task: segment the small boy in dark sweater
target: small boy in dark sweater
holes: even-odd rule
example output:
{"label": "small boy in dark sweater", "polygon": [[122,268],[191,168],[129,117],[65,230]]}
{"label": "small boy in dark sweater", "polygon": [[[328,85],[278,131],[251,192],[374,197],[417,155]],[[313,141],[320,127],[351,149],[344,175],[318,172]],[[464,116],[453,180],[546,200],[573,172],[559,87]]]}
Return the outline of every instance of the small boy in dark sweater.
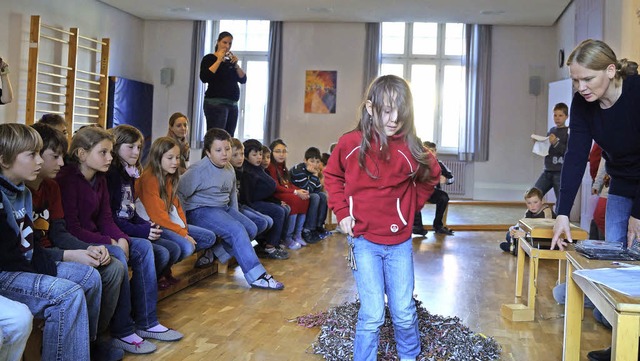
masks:
{"label": "small boy in dark sweater", "polygon": [[[527,207],[527,211],[524,216],[524,218],[550,218],[555,219],[556,215],[549,205],[542,203],[542,192],[537,188],[533,187],[525,193],[524,197]],[[501,249],[506,252],[510,252],[514,255],[517,255],[518,249],[518,239],[525,236],[525,232],[519,229],[518,223],[515,225],[510,227],[506,235],[506,241],[500,244]]]}

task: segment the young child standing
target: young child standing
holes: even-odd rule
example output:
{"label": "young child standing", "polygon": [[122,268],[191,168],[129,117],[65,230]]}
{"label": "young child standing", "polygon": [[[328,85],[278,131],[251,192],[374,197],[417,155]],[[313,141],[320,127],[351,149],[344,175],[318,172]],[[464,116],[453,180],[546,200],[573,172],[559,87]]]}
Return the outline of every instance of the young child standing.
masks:
{"label": "young child standing", "polygon": [[131,281],[125,276],[120,292],[119,303],[111,323],[111,330],[114,338],[113,345],[127,352],[139,354],[154,352],[157,346],[143,338],[150,338],[163,341],[176,341],[182,338],[182,334],[166,327],[159,323],[156,312],[158,290],[155,263],[151,244],[148,240],[140,238],[131,238],[121,231],[113,220],[107,183],[105,175],[112,163],[113,136],[107,131],[99,127],[85,127],[78,130],[73,136],[66,163],[56,178],[61,191],[64,215],[69,231],[78,238],[90,243],[106,245],[109,252],[127,267],[131,266],[133,273]]}
{"label": "young child standing", "polygon": [[331,235],[324,227],[324,223],[326,218],[328,209],[327,204],[327,196],[323,188],[321,170],[323,168],[321,160],[322,156],[319,149],[315,147],[310,147],[305,151],[304,158],[304,162],[298,164],[290,169],[291,180],[293,184],[300,188],[309,192],[309,205],[303,230],[303,238],[308,243],[314,243]]}
{"label": "young child standing", "polygon": [[569,128],[565,125],[568,118],[568,106],[564,103],[557,103],[553,109],[553,118],[556,126],[549,129],[547,135],[551,144],[548,155],[544,158],[544,170],[536,182],[535,187],[541,190],[543,197],[552,187],[556,198],[558,199],[560,187],[560,175],[564,161],[564,154],[566,150],[568,140]]}
{"label": "young child standing", "polygon": [[115,138],[114,151],[114,160],[106,174],[110,197],[110,204],[114,220],[120,229],[129,236],[149,240],[152,244],[158,281],[158,287],[161,291],[180,281],[172,276],[171,268],[178,260],[181,254],[180,247],[175,243],[162,237],[162,231],[159,226],[140,217],[136,211],[134,185],[136,179],[140,177],[141,170],[140,159],[144,137],[138,129],[129,125],[119,125],[109,131]]}
{"label": "young child standing", "polygon": [[[525,192],[524,197],[526,203],[527,209],[524,215],[524,218],[539,218],[556,219],[556,214],[547,204],[543,203],[542,198],[543,196],[541,191],[538,188],[534,187]],[[514,255],[517,255],[518,251],[518,238],[525,236],[525,232],[519,229],[518,223],[515,225],[510,227],[508,232],[506,234],[506,241],[500,244],[501,249],[506,252],[510,252]]]}
{"label": "young child standing", "polygon": [[163,237],[177,244],[181,251],[178,261],[192,255],[194,252],[204,250],[203,254],[198,258],[195,264],[195,268],[204,268],[214,266],[214,257],[212,247],[217,237],[212,231],[187,223],[186,217],[176,193],[180,175],[180,162],[181,156],[180,145],[172,137],[160,137],[152,144],[146,169],[136,184],[136,193],[139,198],[138,205],[145,210],[146,215],[151,221],[160,226],[163,231]]}
{"label": "young child standing", "polygon": [[54,179],[64,164],[63,160],[68,146],[67,138],[62,132],[42,122],[38,122],[30,127],[36,130],[42,139],[43,146],[39,153],[43,161],[40,171],[35,180],[29,180],[25,182],[32,194],[34,233],[36,239],[42,247],[46,248],[58,256],[53,258],[87,265],[96,268],[100,275],[102,282],[102,291],[98,324],[98,335],[99,339],[94,346],[94,360],[119,360],[124,358],[123,350],[111,347],[111,338],[106,335],[110,321],[115,311],[124,277],[128,277],[127,270],[119,260],[112,258],[104,245],[91,245],[78,239],[67,231],[62,206],[60,190],[57,183]]}
{"label": "young child standing", "polygon": [[291,209],[288,219],[287,224],[285,243],[288,248],[295,250],[307,245],[305,241],[302,237],[302,231],[306,219],[306,215],[309,205],[309,192],[299,188],[292,183],[286,162],[288,152],[286,144],[279,138],[270,144],[271,154],[272,152],[271,162],[267,168],[267,172],[276,182],[276,190],[274,197],[287,204]]}
{"label": "young child standing", "polygon": [[439,180],[440,170],[435,156],[424,149],[415,132],[412,95],[406,81],[396,76],[389,75],[379,77],[372,82],[360,110],[360,120],[356,129],[342,136],[333,152],[325,169],[325,184],[329,194],[329,204],[346,234],[351,247],[350,262],[356,282],[361,304],[358,315],[354,345],[354,361],[376,360],[379,332],[384,320],[386,294],[393,321],[398,353],[400,360],[415,360],[420,352],[420,337],[415,303],[413,298],[414,280],[411,235],[414,213],[430,196]]}
{"label": "young child standing", "polygon": [[255,237],[257,229],[254,223],[238,211],[238,206],[235,175],[233,168],[228,162],[231,155],[230,135],[225,130],[217,128],[210,128],[205,135],[204,142],[203,158],[189,167],[178,184],[178,194],[186,211],[187,220],[191,223],[213,231],[217,235],[222,238],[222,244],[218,243],[213,247],[214,254],[222,263],[226,263],[232,255],[237,260],[248,283],[253,287],[274,290],[282,290],[285,286],[273,278],[265,269],[258,259],[250,241]]}
{"label": "young child standing", "polygon": [[277,259],[289,259],[289,254],[278,246],[283,238],[283,232],[287,215],[287,211],[280,201],[273,197],[276,187],[276,183],[266,172],[261,166],[262,160],[262,145],[258,140],[250,139],[243,143],[245,156],[240,193],[242,198],[254,209],[271,217],[273,221],[273,225],[265,235],[266,241],[264,250],[268,258]]}

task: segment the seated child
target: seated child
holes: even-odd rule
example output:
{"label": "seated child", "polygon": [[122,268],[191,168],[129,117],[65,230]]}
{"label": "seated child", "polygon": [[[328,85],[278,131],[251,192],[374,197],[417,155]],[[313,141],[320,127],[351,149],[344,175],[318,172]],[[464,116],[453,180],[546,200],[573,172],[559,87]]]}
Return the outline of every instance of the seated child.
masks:
{"label": "seated child", "polygon": [[0,125],[0,235],[0,295],[27,306],[33,315],[45,321],[42,352],[42,360],[90,360],[90,341],[96,340],[102,286],[99,274],[93,267],[73,262],[62,262],[62,253],[43,249],[34,236],[34,229],[31,193],[24,183],[35,180],[43,162],[39,152],[42,147],[42,140],[37,132],[32,128],[22,124],[6,123]]}
{"label": "seated child", "polygon": [[178,261],[190,256],[195,252],[204,250],[203,254],[196,261],[195,268],[206,268],[214,265],[213,246],[217,237],[212,231],[188,223],[176,192],[180,176],[180,146],[177,141],[169,137],[162,137],[155,140],[151,146],[147,165],[142,175],[135,184],[135,192],[138,197],[137,206],[143,217],[148,219],[161,227],[163,231],[162,236],[178,245],[181,251]]}
{"label": "seated child", "polygon": [[[542,203],[542,192],[538,189],[534,187],[525,192],[524,197],[526,203],[527,209],[523,218],[556,218],[555,212],[546,204]],[[518,239],[525,236],[525,232],[519,229],[518,223],[515,225],[510,227],[508,232],[506,234],[506,241],[500,244],[501,249],[506,252],[510,252],[514,255],[517,255],[518,249]]]}
{"label": "seated child", "polygon": [[275,181],[271,178],[261,166],[262,160],[262,144],[258,141],[254,139],[249,139],[243,143],[245,157],[242,175],[240,193],[240,198],[245,200],[249,206],[258,211],[271,217],[273,221],[273,225],[265,235],[266,239],[266,243],[263,247],[268,258],[277,259],[289,259],[289,254],[278,246],[283,238],[283,231],[285,224],[287,215],[287,211],[280,201],[273,197],[276,187]]}
{"label": "seated child", "polygon": [[291,182],[298,187],[309,192],[309,207],[306,214],[306,218],[302,234],[304,240],[308,243],[315,243],[327,237],[331,234],[323,227],[326,219],[328,210],[327,203],[327,196],[324,191],[321,179],[321,166],[322,168],[321,155],[319,149],[315,147],[310,147],[305,151],[304,158],[304,162],[298,164],[290,169]]}
{"label": "seated child", "polygon": [[155,262],[151,244],[147,239],[129,237],[120,230],[113,220],[106,177],[104,173],[108,171],[112,161],[113,137],[109,132],[99,127],[90,126],[79,129],[73,136],[65,166],[61,170],[56,178],[61,191],[64,215],[69,232],[87,242],[106,245],[109,252],[127,267],[131,266],[133,275],[132,279],[124,278],[117,307],[111,325],[114,346],[130,353],[141,354],[155,352],[156,346],[143,338],[150,338],[162,341],[176,341],[182,338],[182,334],[166,327],[159,323],[156,311],[158,292]]}
{"label": "seated child", "polygon": [[272,156],[267,171],[272,178],[276,181],[276,190],[274,197],[287,204],[291,209],[288,220],[286,234],[285,243],[288,248],[295,250],[307,245],[306,241],[302,237],[302,231],[306,219],[306,215],[309,205],[309,192],[299,188],[291,182],[290,174],[286,165],[286,160],[288,151],[286,145],[281,139],[277,139],[270,144]]}
{"label": "seated child", "polygon": [[240,212],[252,221],[257,227],[257,237],[261,235],[273,226],[273,219],[270,217],[251,208],[243,197],[246,193],[242,192],[242,181],[244,157],[244,147],[238,138],[231,138],[232,153],[230,162],[235,171],[236,177],[236,183],[238,199],[238,205]]}
{"label": "seated child", "polygon": [[[25,182],[32,194],[34,221],[34,235],[39,244],[57,254],[53,259],[75,262],[96,268],[102,280],[102,291],[98,324],[98,337],[104,335],[108,330],[109,323],[115,311],[124,277],[128,277],[127,270],[119,260],[111,257],[104,245],[91,245],[78,239],[67,231],[62,207],[60,190],[57,183],[54,179],[64,163],[63,158],[68,147],[67,139],[62,132],[40,122],[31,126],[36,130],[43,140],[43,146],[40,152],[43,162],[39,173],[35,180],[29,180]],[[95,360],[118,360],[124,358],[123,350],[111,347],[111,340],[109,336],[101,338],[95,346]]]}
{"label": "seated child", "polygon": [[134,186],[135,180],[139,177],[141,172],[140,157],[144,138],[141,132],[133,126],[123,124],[109,130],[115,139],[114,150],[114,159],[106,174],[110,197],[110,203],[114,221],[122,231],[131,237],[150,240],[153,250],[159,290],[166,289],[172,285],[177,284],[179,280],[172,277],[171,268],[178,260],[181,254],[180,247],[176,243],[162,237],[162,231],[159,226],[140,217],[136,211]]}
{"label": "seated child", "polygon": [[203,158],[190,166],[182,177],[178,185],[177,193],[185,210],[188,222],[212,231],[218,236],[222,238],[222,242],[215,245],[213,250],[215,255],[222,263],[226,263],[233,255],[242,269],[245,278],[251,287],[261,288],[273,290],[282,290],[285,286],[273,278],[265,269],[258,259],[250,241],[256,236],[257,229],[254,223],[238,211],[238,206],[235,173],[229,162],[231,151],[231,137],[224,129],[210,128],[204,136]]}
{"label": "seated child", "polygon": [[38,123],[46,124],[59,131],[63,133],[65,137],[68,135],[67,125],[65,119],[61,115],[57,114],[49,113],[51,114],[45,114],[39,119]]}

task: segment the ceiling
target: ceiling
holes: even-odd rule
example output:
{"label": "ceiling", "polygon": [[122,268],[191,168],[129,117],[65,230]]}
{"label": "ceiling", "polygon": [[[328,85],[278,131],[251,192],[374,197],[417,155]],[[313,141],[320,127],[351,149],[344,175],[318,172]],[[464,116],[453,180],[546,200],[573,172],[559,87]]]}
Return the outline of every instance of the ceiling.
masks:
{"label": "ceiling", "polygon": [[409,22],[419,21],[430,22],[452,22],[505,25],[552,26],[572,0],[224,0],[98,0],[142,19],[153,20],[198,20],[221,19],[251,19],[283,21],[365,22],[398,21]]}

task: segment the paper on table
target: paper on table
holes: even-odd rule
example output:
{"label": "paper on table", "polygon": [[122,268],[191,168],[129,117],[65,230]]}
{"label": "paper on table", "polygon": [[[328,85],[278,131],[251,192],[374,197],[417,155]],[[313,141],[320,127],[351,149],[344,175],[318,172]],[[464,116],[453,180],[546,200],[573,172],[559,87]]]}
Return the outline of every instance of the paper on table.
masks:
{"label": "paper on table", "polygon": [[550,143],[549,138],[550,137],[533,134],[532,133],[531,138],[535,140],[532,151],[533,153],[544,157],[548,155],[549,149],[551,144]]}
{"label": "paper on table", "polygon": [[602,285],[615,291],[630,297],[640,297],[640,266],[636,267],[608,268],[590,269],[586,269],[574,271],[573,274]]}

